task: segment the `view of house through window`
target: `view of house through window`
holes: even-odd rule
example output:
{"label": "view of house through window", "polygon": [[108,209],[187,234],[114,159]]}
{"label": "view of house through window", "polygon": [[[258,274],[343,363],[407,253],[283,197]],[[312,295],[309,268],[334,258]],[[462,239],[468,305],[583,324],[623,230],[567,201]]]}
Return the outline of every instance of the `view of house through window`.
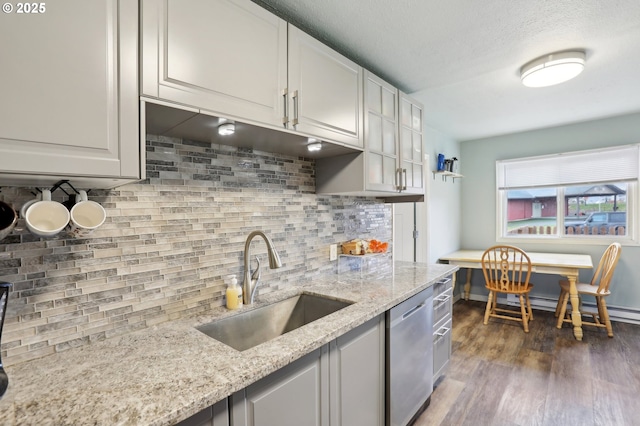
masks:
{"label": "view of house through window", "polygon": [[507,191],[507,235],[524,234],[538,234],[555,235],[557,232],[557,190],[554,188],[537,188],[525,189],[521,189]]}
{"label": "view of house through window", "polygon": [[637,193],[640,174],[640,144],[629,145],[524,158],[496,161],[496,177],[499,205],[499,237],[591,239],[637,239],[638,208],[634,208],[638,201]]}
{"label": "view of house through window", "polygon": [[627,183],[620,182],[553,188],[536,188],[512,190],[507,191],[507,235],[527,234],[548,235],[558,235],[558,225],[562,224],[560,235],[610,235],[627,236]]}

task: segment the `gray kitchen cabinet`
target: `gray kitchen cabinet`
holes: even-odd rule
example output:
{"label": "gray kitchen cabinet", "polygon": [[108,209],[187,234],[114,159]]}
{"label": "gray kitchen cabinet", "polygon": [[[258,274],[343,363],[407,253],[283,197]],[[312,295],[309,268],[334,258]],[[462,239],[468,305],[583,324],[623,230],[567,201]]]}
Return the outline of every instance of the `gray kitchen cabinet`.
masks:
{"label": "gray kitchen cabinet", "polygon": [[385,197],[389,201],[393,201],[393,197],[405,197],[405,201],[420,201],[425,195],[423,148],[423,106],[418,102],[385,81],[365,70],[364,77],[364,153],[352,153],[325,159],[318,159],[316,163],[316,192],[323,194],[364,195]]}
{"label": "gray kitchen cabinet", "polygon": [[434,316],[433,339],[434,354],[433,359],[433,383],[435,384],[438,379],[443,376],[450,362],[452,345],[452,301],[453,299],[452,276],[448,276],[434,284],[434,293],[433,304]]}
{"label": "gray kitchen cabinet", "polygon": [[3,62],[0,83],[0,184],[45,186],[65,177],[80,187],[108,188],[142,178],[139,123],[138,62],[138,3],[134,0],[69,0],[57,2],[39,3],[39,7],[29,9],[40,13],[4,13],[0,15],[0,56]]}
{"label": "gray kitchen cabinet", "polygon": [[178,423],[177,426],[230,426],[230,418],[228,406],[228,398],[225,399]]}
{"label": "gray kitchen cabinet", "polygon": [[232,405],[231,422],[232,426],[297,426],[301,425],[316,426],[329,426],[329,369],[328,346],[326,345],[297,360],[231,396]]}
{"label": "gray kitchen cabinet", "polygon": [[363,130],[362,111],[363,100],[362,93],[363,70],[360,66],[293,26],[289,24],[289,64],[288,79],[289,107],[287,113],[289,120],[289,127],[306,134],[359,147],[363,146],[362,134]]}
{"label": "gray kitchen cabinet", "polygon": [[309,354],[264,378],[231,396],[231,426],[297,426],[301,425],[318,426],[384,426],[385,370],[385,339],[384,316],[378,316]]}
{"label": "gray kitchen cabinet", "polygon": [[330,343],[330,406],[331,426],[383,426],[385,421],[385,333],[384,316],[379,316],[354,329]]}
{"label": "gray kitchen cabinet", "polygon": [[173,102],[178,109],[182,106],[195,108],[206,114],[287,131],[309,137],[362,147],[362,68],[356,64],[249,0],[142,0],[142,94],[145,98]]}
{"label": "gray kitchen cabinet", "polygon": [[248,0],[142,0],[141,54],[141,94],[147,96],[201,109],[223,117],[240,118],[259,123],[283,127],[287,98],[284,91],[287,86],[287,22]]}

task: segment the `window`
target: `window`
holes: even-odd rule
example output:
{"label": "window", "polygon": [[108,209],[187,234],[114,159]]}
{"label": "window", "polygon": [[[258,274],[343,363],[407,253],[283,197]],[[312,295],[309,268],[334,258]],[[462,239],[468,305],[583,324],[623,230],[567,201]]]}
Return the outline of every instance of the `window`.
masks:
{"label": "window", "polygon": [[640,162],[640,145],[630,145],[620,147],[500,161],[496,163],[498,199],[498,238],[503,241],[515,238],[562,240],[569,239],[599,241],[621,240],[636,241],[637,208],[636,208]]}

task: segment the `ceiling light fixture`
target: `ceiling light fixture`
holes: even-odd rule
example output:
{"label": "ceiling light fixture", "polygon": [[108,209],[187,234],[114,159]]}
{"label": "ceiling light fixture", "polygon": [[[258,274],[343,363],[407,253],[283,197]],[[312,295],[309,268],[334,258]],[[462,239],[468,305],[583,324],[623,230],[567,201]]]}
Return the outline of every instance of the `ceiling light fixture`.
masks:
{"label": "ceiling light fixture", "polygon": [[218,130],[218,134],[224,136],[231,135],[235,133],[235,123],[231,122],[227,122],[220,124],[217,129]]}
{"label": "ceiling light fixture", "polygon": [[314,139],[309,139],[309,143],[307,146],[308,151],[311,152],[316,152],[321,150],[322,148],[322,142],[318,141]]}
{"label": "ceiling light fixture", "polygon": [[577,76],[583,71],[585,64],[585,51],[567,51],[555,53],[545,55],[526,64],[521,69],[521,80],[524,85],[528,87],[545,87],[561,83],[569,80]]}

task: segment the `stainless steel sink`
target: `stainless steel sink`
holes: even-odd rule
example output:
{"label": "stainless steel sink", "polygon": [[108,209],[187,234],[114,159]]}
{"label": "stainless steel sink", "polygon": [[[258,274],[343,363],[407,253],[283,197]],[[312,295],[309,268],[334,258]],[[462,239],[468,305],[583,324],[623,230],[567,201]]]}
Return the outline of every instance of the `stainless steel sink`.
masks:
{"label": "stainless steel sink", "polygon": [[265,342],[339,310],[353,303],[331,299],[320,296],[306,294],[302,294],[272,304],[197,327],[199,331],[239,351],[243,351]]}

